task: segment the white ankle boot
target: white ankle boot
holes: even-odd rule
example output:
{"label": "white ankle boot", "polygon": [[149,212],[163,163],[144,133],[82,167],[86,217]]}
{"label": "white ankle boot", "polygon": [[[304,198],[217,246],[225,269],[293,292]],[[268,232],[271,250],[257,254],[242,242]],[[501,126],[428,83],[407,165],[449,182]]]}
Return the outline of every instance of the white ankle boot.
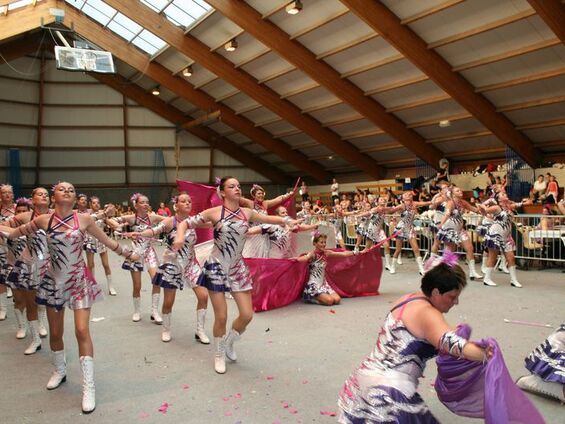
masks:
{"label": "white ankle boot", "polygon": [[418,256],[416,259],[417,266],[419,271],[419,274],[423,276],[425,272],[424,270],[423,261],[422,257]]}
{"label": "white ankle boot", "polygon": [[47,389],[50,390],[56,389],[62,383],[66,381],[66,362],[64,350],[59,351],[52,351],[52,362],[55,369],[47,384]]}
{"label": "white ankle boot", "polygon": [[397,261],[398,265],[402,265],[403,264],[402,259],[402,255],[401,252],[397,258]]}
{"label": "white ankle boot", "polygon": [[27,320],[24,314],[24,311],[20,311],[19,309],[15,308],[14,311],[16,318],[17,323],[17,327],[16,338],[18,339],[22,339],[26,337],[27,331]]}
{"label": "white ankle boot", "polygon": [[151,321],[154,321],[155,324],[161,325],[163,322],[162,318],[159,313],[158,308],[159,310],[159,303],[160,295],[158,294],[152,294],[152,304]]}
{"label": "white ankle boot", "polygon": [[171,313],[167,313],[169,314],[163,314],[162,317],[162,325],[163,325],[161,338],[163,342],[169,342],[171,339]]}
{"label": "white ankle boot", "polygon": [[5,292],[0,294],[0,321],[2,321],[6,319],[7,311],[7,303],[8,305],[7,298],[7,293]]}
{"label": "white ankle boot", "polygon": [[200,343],[205,344],[210,344],[210,340],[205,332],[205,320],[207,309],[198,309],[197,312],[197,323],[195,335],[195,339],[199,341]]}
{"label": "white ankle boot", "polygon": [[81,368],[83,375],[83,388],[82,409],[83,413],[87,414],[93,412],[96,406],[95,399],[94,369],[93,358],[88,356],[80,356],[80,362]]}
{"label": "white ankle boot", "polygon": [[390,269],[391,258],[390,254],[385,254],[385,258],[384,256],[385,262],[385,269],[388,270]]}
{"label": "white ankle boot", "polygon": [[232,361],[236,361],[237,359],[237,355],[234,349],[234,342],[240,339],[241,335],[237,331],[232,328],[227,335],[225,339],[225,351],[226,357]]}
{"label": "white ankle boot", "polygon": [[106,276],[108,292],[111,296],[116,296],[117,294],[117,293],[114,287],[113,288],[112,278],[111,274],[107,274]]}
{"label": "white ankle boot", "polygon": [[504,272],[502,273],[508,274],[510,273],[509,269],[507,266],[507,262],[505,257],[504,254],[501,254],[500,258],[499,271]]}
{"label": "white ankle boot", "polygon": [[214,367],[216,372],[223,375],[226,371],[225,354],[225,336],[221,337],[214,337],[215,345]]}
{"label": "white ankle boot", "polygon": [[31,343],[28,347],[24,352],[25,355],[30,355],[35,353],[39,350],[41,350],[41,339],[39,333],[39,322],[36,320],[29,322],[30,331],[32,339]]}
{"label": "white ankle boot", "polygon": [[7,287],[7,292],[6,290],[7,298],[11,298],[13,297],[13,293],[11,288],[9,287]]}
{"label": "white ankle boot", "polygon": [[490,267],[486,267],[483,280],[484,285],[494,287],[498,285],[492,280],[491,276],[494,269],[495,268]]}
{"label": "white ankle boot", "polygon": [[556,382],[547,382],[537,375],[534,374],[521,377],[516,381],[517,386],[523,390],[531,392],[540,395],[553,398],[565,403],[565,397],[563,393],[563,385]]}
{"label": "white ankle boot", "polygon": [[390,274],[395,274],[396,272],[396,268],[397,258],[393,257],[392,260],[391,265],[390,263],[389,270]]}
{"label": "white ankle boot", "polygon": [[486,272],[487,264],[488,257],[484,255],[482,257],[481,272],[484,274]]}
{"label": "white ankle boot", "polygon": [[521,288],[523,287],[519,282],[517,279],[516,266],[512,266],[508,268],[510,273],[511,281],[510,281],[512,286],[517,288]]}
{"label": "white ankle boot", "polygon": [[47,315],[46,306],[42,305],[38,305],[38,326],[39,324],[38,330],[39,336],[42,338],[46,337],[48,333],[47,329],[48,327],[48,322]]}
{"label": "white ankle boot", "polygon": [[477,273],[474,260],[468,260],[467,263],[468,263],[469,271],[469,276],[471,280],[479,279],[483,278],[483,276]]}
{"label": "white ankle boot", "polygon": [[132,316],[132,321],[137,322],[139,322],[141,319],[140,308],[140,298],[138,297],[134,297],[133,300],[134,312]]}

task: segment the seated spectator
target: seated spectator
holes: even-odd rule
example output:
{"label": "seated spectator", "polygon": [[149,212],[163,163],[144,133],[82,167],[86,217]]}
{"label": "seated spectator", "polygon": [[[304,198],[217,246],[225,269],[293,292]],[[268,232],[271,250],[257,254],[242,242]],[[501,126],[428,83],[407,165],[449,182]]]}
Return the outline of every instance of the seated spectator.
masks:
{"label": "seated spectator", "polygon": [[541,197],[544,195],[547,188],[547,185],[543,175],[539,174],[541,175],[538,175],[537,179],[534,183],[533,188],[532,188],[530,197],[534,202],[541,201]]}
{"label": "seated spectator", "polygon": [[558,196],[559,188],[558,184],[554,175],[550,175],[549,177],[549,181],[547,185],[545,200],[546,203],[555,204],[558,202]]}

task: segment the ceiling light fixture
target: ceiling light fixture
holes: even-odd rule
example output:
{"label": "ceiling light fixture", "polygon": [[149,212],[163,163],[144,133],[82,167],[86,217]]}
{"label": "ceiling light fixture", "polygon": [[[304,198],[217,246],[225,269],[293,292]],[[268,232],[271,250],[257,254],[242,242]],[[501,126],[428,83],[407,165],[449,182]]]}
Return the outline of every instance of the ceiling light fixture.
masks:
{"label": "ceiling light fixture", "polygon": [[333,160],[334,158],[334,157],[330,155],[329,157],[328,155],[328,160]]}
{"label": "ceiling light fixture", "polygon": [[190,77],[193,73],[192,67],[191,66],[187,66],[182,72],[183,76],[186,77]]}
{"label": "ceiling light fixture", "polygon": [[235,38],[231,40],[224,45],[225,50],[229,52],[235,51],[238,46],[238,44]]}
{"label": "ceiling light fixture", "polygon": [[157,86],[156,87],[152,89],[151,93],[155,96],[159,96],[160,94],[160,88],[161,87]]}
{"label": "ceiling light fixture", "polygon": [[287,13],[293,15],[297,14],[301,11],[303,7],[301,2],[300,0],[296,0],[291,2],[285,8]]}
{"label": "ceiling light fixture", "polygon": [[448,120],[440,120],[439,123],[439,127],[444,128],[449,127],[451,124],[452,123]]}

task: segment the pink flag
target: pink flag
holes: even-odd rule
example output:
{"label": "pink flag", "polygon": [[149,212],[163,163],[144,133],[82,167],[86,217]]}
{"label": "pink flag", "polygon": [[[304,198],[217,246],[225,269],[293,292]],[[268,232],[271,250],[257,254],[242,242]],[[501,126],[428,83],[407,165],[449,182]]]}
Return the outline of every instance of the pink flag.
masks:
{"label": "pink flag", "polygon": [[[181,192],[186,192],[192,197],[192,216],[206,209],[221,205],[222,201],[217,194],[216,187],[207,185],[194,183],[187,181],[177,180],[177,189]],[[201,243],[213,238],[213,229],[196,229],[197,237],[197,243]]]}

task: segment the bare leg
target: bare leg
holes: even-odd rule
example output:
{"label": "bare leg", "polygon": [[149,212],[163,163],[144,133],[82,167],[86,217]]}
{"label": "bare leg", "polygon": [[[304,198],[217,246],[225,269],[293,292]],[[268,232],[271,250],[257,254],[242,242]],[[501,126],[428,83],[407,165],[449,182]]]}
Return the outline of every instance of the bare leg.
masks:
{"label": "bare leg", "polygon": [[177,290],[175,289],[169,289],[165,288],[164,291],[164,298],[162,308],[162,313],[165,314],[170,314],[172,311],[176,295]]}
{"label": "bare leg", "polygon": [[87,262],[87,266],[91,274],[94,276],[95,269],[94,254],[94,253],[87,251],[86,254]]}
{"label": "bare leg", "polygon": [[196,296],[197,300],[197,310],[204,309],[206,309],[208,304],[208,292],[206,288],[199,286],[193,288],[193,290]]}
{"label": "bare leg", "polygon": [[334,304],[334,300],[332,296],[330,294],[324,293],[316,297],[316,298],[319,303],[320,304],[326,306],[330,306]]}
{"label": "bare leg", "polygon": [[233,296],[238,308],[239,316],[232,322],[232,328],[241,334],[246,330],[246,328],[251,321],[253,317],[253,312],[251,291],[237,292],[232,292],[232,296]]}
{"label": "bare leg", "polygon": [[47,307],[47,312],[49,327],[49,337],[50,347],[52,351],[60,351],[64,350],[64,343],[63,339],[64,329],[64,309],[57,311],[55,308]]}
{"label": "bare leg", "polygon": [[13,293],[14,307],[19,310],[23,312],[25,310],[26,304],[26,294],[24,290],[18,289],[13,289],[12,291]]}
{"label": "bare leg", "polygon": [[[149,267],[148,272],[150,276],[152,282],[157,272],[157,269],[155,268],[150,268]],[[152,294],[160,294],[161,288],[160,286],[156,285],[152,285]]]}
{"label": "bare leg", "polygon": [[38,320],[38,312],[37,305],[35,299],[36,294],[35,290],[29,290],[25,292],[25,300],[26,314],[28,321],[34,321]]}
{"label": "bare leg", "polygon": [[141,272],[139,271],[131,271],[131,274],[133,286],[133,295],[132,293],[133,298],[140,298],[141,284]]}
{"label": "bare leg", "polygon": [[101,262],[103,266],[105,273],[105,275],[111,275],[111,269],[109,263],[108,257],[108,253],[106,252],[104,252],[99,254],[100,256]]}
{"label": "bare leg", "polygon": [[93,357],[93,345],[89,329],[90,307],[85,309],[74,310],[75,335],[78,343],[79,357],[86,356]]}

